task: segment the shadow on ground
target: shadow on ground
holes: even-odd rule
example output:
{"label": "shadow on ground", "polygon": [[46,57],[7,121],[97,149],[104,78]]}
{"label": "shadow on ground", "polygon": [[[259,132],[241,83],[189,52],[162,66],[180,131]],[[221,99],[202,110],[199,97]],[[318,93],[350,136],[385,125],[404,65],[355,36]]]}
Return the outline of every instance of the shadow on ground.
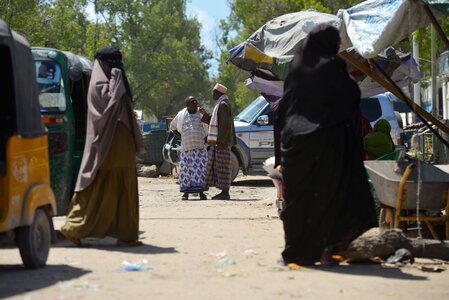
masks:
{"label": "shadow on ground", "polygon": [[415,280],[417,281],[428,280],[428,277],[424,276],[416,275],[406,273],[405,274],[401,268],[386,268],[379,265],[355,264],[346,265],[335,267],[319,267],[320,270],[333,273],[350,275],[365,276],[378,277],[394,279],[405,280]]}
{"label": "shadow on ground", "polygon": [[[264,200],[260,198],[232,198],[229,200],[212,200],[215,201],[232,202],[247,202],[249,201],[254,202]],[[233,195],[230,196],[233,197]]]}
{"label": "shadow on ground", "polygon": [[259,187],[274,187],[274,185],[271,179],[267,178],[268,179],[264,179],[244,180],[239,180],[232,182],[231,186],[240,186]]}
{"label": "shadow on ground", "polygon": [[13,296],[45,288],[56,284],[60,281],[66,281],[78,278],[92,271],[65,265],[48,265],[44,268],[31,270],[32,269],[27,269],[22,265],[0,265],[0,298],[12,297]]}
{"label": "shadow on ground", "polygon": [[104,250],[109,251],[129,253],[140,254],[160,254],[175,253],[179,252],[173,247],[163,247],[155,246],[147,244],[144,244],[140,246],[132,247],[118,247],[114,244],[106,245],[87,241],[86,243],[83,243],[83,249],[87,249]]}
{"label": "shadow on ground", "polygon": [[181,201],[185,202],[200,202],[209,201],[218,203],[221,202],[225,203],[226,202],[236,202],[255,201],[260,201],[264,199],[258,198],[239,198],[234,195],[240,196],[239,195],[239,193],[233,193],[231,190],[231,199],[227,200],[221,200],[209,199],[212,197],[209,195],[207,200],[192,199],[184,200]]}
{"label": "shadow on ground", "polygon": [[98,238],[88,238],[82,239],[82,246],[80,247],[75,246],[74,244],[67,240],[58,231],[58,239],[56,243],[51,246],[54,247],[68,247],[87,249],[93,249],[120,252],[142,254],[157,254],[178,253],[174,247],[161,247],[148,244],[145,243],[145,240],[142,239],[143,245],[130,247],[126,246],[116,246],[116,239],[108,237],[100,239]]}

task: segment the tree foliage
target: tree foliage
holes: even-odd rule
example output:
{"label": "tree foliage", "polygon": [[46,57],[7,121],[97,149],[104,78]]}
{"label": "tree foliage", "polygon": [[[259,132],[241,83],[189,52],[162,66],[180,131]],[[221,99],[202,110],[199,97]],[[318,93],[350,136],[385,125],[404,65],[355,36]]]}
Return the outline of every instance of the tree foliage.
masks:
{"label": "tree foliage", "polygon": [[97,0],[97,8],[101,15],[107,16],[107,24],[115,24],[114,41],[124,52],[129,73],[130,80],[133,85],[134,96],[138,104],[148,112],[150,111],[160,117],[172,114],[182,108],[184,97],[191,95],[201,98],[208,96],[210,87],[207,75],[209,53],[201,44],[199,33],[200,25],[196,19],[187,19],[185,15],[185,1],[180,0],[166,1],[103,0]]}
{"label": "tree foliage", "polygon": [[[0,3],[0,18],[4,19],[12,28],[26,37],[32,46],[51,47],[84,55],[93,60],[95,52],[103,47],[111,44],[119,47],[124,55],[124,62],[133,92],[136,105],[149,114],[155,114],[158,118],[176,113],[183,105],[184,98],[192,94],[200,99],[210,96],[210,83],[207,71],[210,66],[207,62],[211,57],[210,52],[205,49],[200,40],[200,23],[195,19],[186,18],[186,0],[180,0],[5,0]],[[92,13],[87,13],[88,8]]]}
{"label": "tree foliage", "polygon": [[[194,95],[203,103],[210,98],[210,83],[207,72],[212,54],[201,43],[199,34],[201,26],[197,20],[186,17],[186,0],[1,0],[0,5],[0,17],[8,23],[10,27],[25,36],[32,46],[51,47],[83,55],[93,60],[95,52],[105,46],[112,44],[118,46],[124,54],[125,64],[137,105],[147,113],[160,117],[173,114],[183,106],[183,99],[189,95]],[[249,74],[225,63],[228,58],[227,51],[243,41],[266,22],[280,15],[312,8],[322,12],[334,14],[341,8],[351,7],[363,0],[227,0],[231,10],[229,17],[220,21],[220,31],[217,35],[219,74],[213,81],[219,81],[228,86],[230,98],[234,101],[236,113],[249,104],[258,95],[246,88],[244,82]],[[420,62],[425,73],[429,75],[430,63],[430,28],[422,28],[418,33],[422,60]],[[410,51],[411,39],[407,39],[396,46],[399,50]],[[439,21],[445,31],[449,33],[449,22],[447,17]],[[437,39],[438,53],[445,50],[441,42]]]}

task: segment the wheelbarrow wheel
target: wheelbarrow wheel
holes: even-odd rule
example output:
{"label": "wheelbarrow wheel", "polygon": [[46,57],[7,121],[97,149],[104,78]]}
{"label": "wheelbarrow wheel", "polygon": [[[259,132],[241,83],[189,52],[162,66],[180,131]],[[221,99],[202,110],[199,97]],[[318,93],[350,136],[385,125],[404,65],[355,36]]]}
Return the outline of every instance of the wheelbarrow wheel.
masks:
{"label": "wheelbarrow wheel", "polygon": [[31,225],[18,228],[17,231],[17,242],[22,260],[26,268],[39,268],[45,266],[48,257],[51,240],[51,231],[50,218],[43,208],[38,208],[35,213],[34,219]]}
{"label": "wheelbarrow wheel", "polygon": [[384,207],[380,209],[379,218],[379,227],[381,231],[384,231],[388,229],[394,228],[394,211],[392,208]]}

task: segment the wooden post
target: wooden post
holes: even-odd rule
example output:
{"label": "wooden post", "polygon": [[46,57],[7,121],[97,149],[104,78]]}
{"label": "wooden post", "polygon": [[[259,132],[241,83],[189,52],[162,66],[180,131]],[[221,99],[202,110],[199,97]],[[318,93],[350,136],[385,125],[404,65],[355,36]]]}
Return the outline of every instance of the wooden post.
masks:
{"label": "wooden post", "polygon": [[417,105],[407,96],[403,97],[403,95],[396,87],[392,85],[387,81],[379,75],[374,72],[368,67],[361,63],[361,62],[346,51],[338,53],[342,58],[356,67],[382,86],[400,99],[407,103],[412,110],[447,134],[449,134],[449,128],[439,120],[431,114],[424,110],[421,106]]}

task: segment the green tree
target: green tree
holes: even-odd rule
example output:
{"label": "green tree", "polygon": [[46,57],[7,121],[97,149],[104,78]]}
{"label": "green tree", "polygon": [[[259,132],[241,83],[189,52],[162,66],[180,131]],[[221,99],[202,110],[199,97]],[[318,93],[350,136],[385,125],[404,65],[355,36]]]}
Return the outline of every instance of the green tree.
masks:
{"label": "green tree", "polygon": [[[420,50],[420,62],[419,62],[421,70],[424,72],[426,79],[431,75],[431,28],[429,25],[428,27],[419,29],[417,34]],[[439,36],[437,36],[436,41],[436,47],[438,56],[443,52],[449,50],[447,49]],[[448,37],[449,33],[449,17],[445,17],[441,19],[440,18],[439,23]],[[404,50],[411,51],[411,45],[412,41],[411,37],[403,46]]]}
{"label": "green tree", "polygon": [[254,1],[236,0],[230,3],[232,13],[231,14],[231,19],[238,24],[236,27],[241,29],[240,33],[247,37],[268,21],[278,16],[285,14],[308,9],[315,9],[322,12],[330,12],[330,10],[323,5],[320,1],[314,0],[266,0]]}
{"label": "green tree", "polygon": [[206,62],[210,57],[210,53],[201,45],[199,33],[200,25],[196,19],[188,19],[185,14],[185,0],[168,1],[159,0],[149,1],[123,0],[97,0],[98,12],[104,16],[107,16],[106,23],[115,25],[117,29],[114,34],[113,42],[121,48],[125,57],[125,64],[127,68],[136,103],[141,108],[148,113],[154,113],[159,119],[163,116],[173,114],[183,107],[183,101],[186,96],[193,95],[201,99],[209,96],[210,83],[206,72],[209,66]]}
{"label": "green tree", "polygon": [[[137,106],[143,109],[147,113],[160,117],[173,114],[183,107],[183,99],[191,94],[201,99],[210,98],[210,83],[207,71],[210,66],[207,62],[212,54],[201,45],[200,36],[200,23],[195,19],[186,18],[186,0],[162,0],[5,0],[0,3],[0,17],[9,23],[10,27],[26,36],[32,46],[40,46],[51,47],[84,55],[93,60],[95,52],[107,45],[116,45],[122,50],[127,70]],[[87,16],[88,4],[94,11],[94,15]]]}
{"label": "green tree", "polygon": [[90,23],[87,19],[85,11],[87,0],[7,0],[0,3],[0,17],[6,21],[10,27],[25,36],[32,46],[50,47],[74,52],[80,54],[86,55],[88,52],[86,48]]}
{"label": "green tree", "polygon": [[51,6],[46,8],[43,12],[41,21],[43,25],[44,38],[39,42],[37,42],[33,45],[40,46],[51,47],[70,51],[84,55],[86,54],[85,44],[87,37],[87,28],[89,23],[86,17],[85,12],[86,0],[54,0]]}
{"label": "green tree", "polygon": [[48,5],[46,5],[44,0],[4,0],[0,2],[0,18],[9,24],[10,28],[27,37],[28,41],[32,44],[42,40],[44,33],[44,25],[42,22],[42,16]]}

